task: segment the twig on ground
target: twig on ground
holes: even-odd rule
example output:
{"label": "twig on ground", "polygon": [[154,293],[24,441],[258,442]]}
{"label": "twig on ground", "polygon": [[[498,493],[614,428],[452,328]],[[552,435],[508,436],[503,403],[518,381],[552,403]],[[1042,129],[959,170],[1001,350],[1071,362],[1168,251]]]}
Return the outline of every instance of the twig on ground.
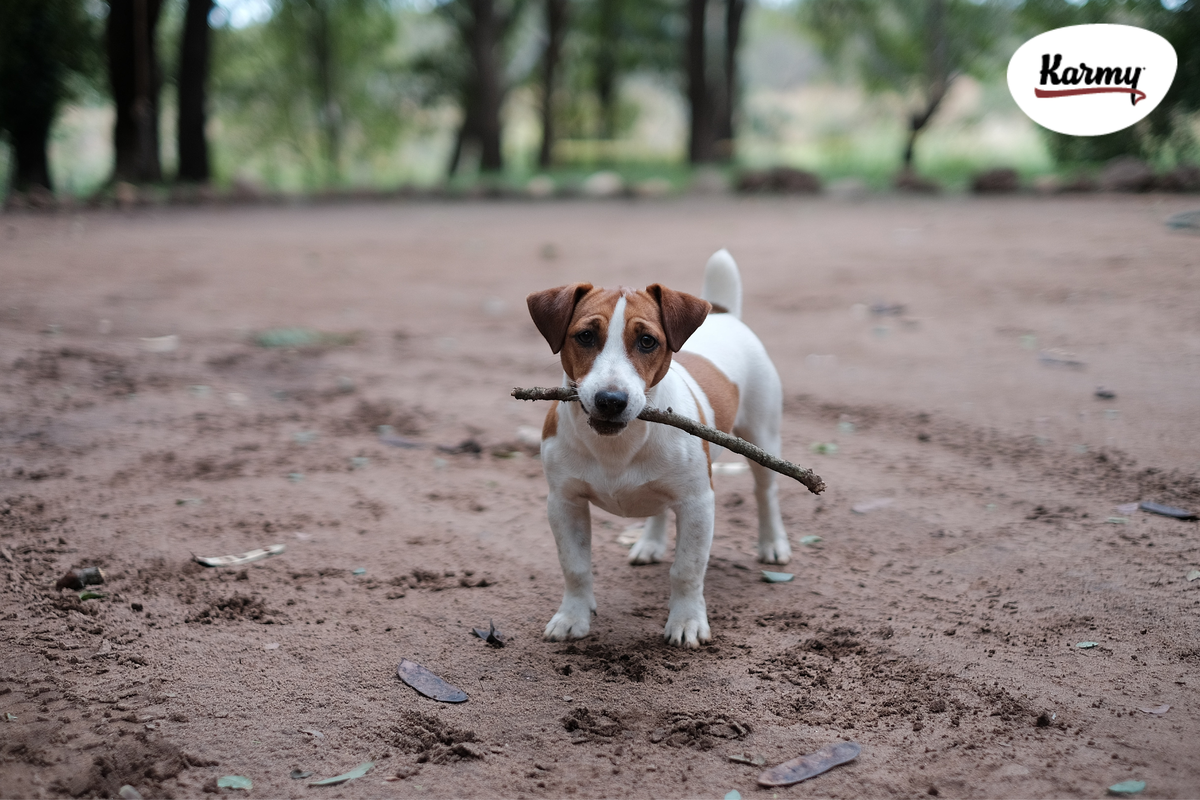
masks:
{"label": "twig on ground", "polygon": [[[672,426],[746,457],[765,467],[796,480],[804,485],[814,494],[819,494],[825,490],[825,483],[815,472],[774,456],[748,441],[697,422],[675,413],[670,407],[664,411],[648,406],[638,415],[638,419]],[[511,393],[514,398],[521,400],[557,400],[563,402],[578,401],[578,396],[573,389],[558,387],[534,387],[528,389],[516,388]]]}

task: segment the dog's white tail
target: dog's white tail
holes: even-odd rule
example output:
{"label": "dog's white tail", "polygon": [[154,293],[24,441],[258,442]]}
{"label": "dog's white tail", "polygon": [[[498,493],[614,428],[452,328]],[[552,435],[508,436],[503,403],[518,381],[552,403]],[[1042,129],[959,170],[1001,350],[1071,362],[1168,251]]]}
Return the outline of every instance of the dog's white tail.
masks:
{"label": "dog's white tail", "polygon": [[732,316],[741,319],[742,289],[738,268],[731,254],[725,249],[721,249],[712,255],[706,264],[705,277],[701,297],[709,302],[724,307]]}

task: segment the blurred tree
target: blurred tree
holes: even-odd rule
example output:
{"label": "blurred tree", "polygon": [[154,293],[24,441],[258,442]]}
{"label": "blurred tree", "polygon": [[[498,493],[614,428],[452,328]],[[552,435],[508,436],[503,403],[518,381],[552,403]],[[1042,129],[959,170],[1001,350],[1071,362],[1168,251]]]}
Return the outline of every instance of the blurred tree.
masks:
{"label": "blurred tree", "polygon": [[[501,110],[508,87],[505,72],[505,46],[514,25],[525,5],[525,0],[450,0],[437,7],[438,13],[451,25],[457,36],[460,47],[459,53],[445,52],[440,58],[425,61],[426,69],[431,68],[456,84],[453,90],[463,112],[447,172],[453,176],[459,168],[464,149],[469,145],[477,145],[480,152],[480,169],[488,173],[503,169]],[[445,59],[463,58],[461,65],[449,66]]]}
{"label": "blurred tree", "polygon": [[956,78],[964,74],[984,75],[1000,66],[999,46],[1004,42],[1008,9],[985,0],[805,0],[800,7],[801,17],[827,58],[851,68],[871,92],[889,91],[917,100],[910,117],[902,161],[904,171],[912,171],[916,140],[933,117]]}
{"label": "blurred tree", "polygon": [[222,27],[215,41],[213,85],[215,103],[229,110],[229,119],[247,138],[237,145],[246,151],[242,156],[265,155],[273,168],[279,167],[275,160],[290,153],[301,160],[308,186],[338,184],[353,158],[390,147],[402,126],[403,80],[400,62],[394,51],[398,27],[387,0],[275,0],[271,16],[264,23],[237,30]]}
{"label": "blurred tree", "polygon": [[3,0],[0,4],[0,131],[5,134],[13,153],[12,187],[19,192],[37,187],[52,189],[47,153],[49,133],[59,107],[72,93],[71,76],[91,74],[95,67],[95,32],[80,0]]}
{"label": "blurred tree", "polygon": [[211,176],[206,128],[206,94],[209,70],[210,40],[209,16],[213,8],[213,0],[187,0],[179,59],[178,96],[178,143],[179,163],[177,176],[178,180],[205,183]]}
{"label": "blurred tree", "polygon": [[555,134],[555,110],[554,97],[556,89],[563,42],[569,21],[568,16],[568,0],[544,0],[545,10],[546,43],[543,54],[542,83],[542,136],[538,160],[539,167],[545,169],[552,165]]}
{"label": "blurred tree", "polygon": [[1182,161],[1200,162],[1200,144],[1195,133],[1195,115],[1200,109],[1200,0],[1187,0],[1173,9],[1165,8],[1161,0],[1094,0],[1081,4],[1067,0],[1025,0],[1018,9],[1018,17],[1027,36],[1070,25],[1104,23],[1136,25],[1157,32],[1173,44],[1178,58],[1178,68],[1173,84],[1161,103],[1142,121],[1121,131],[1094,137],[1075,137],[1044,130],[1050,151],[1058,163],[1099,163],[1121,155],[1134,155],[1166,165]]}
{"label": "blurred tree", "polygon": [[741,26],[746,7],[745,0],[724,0],[725,17],[720,39],[719,58],[710,57],[710,41],[713,37],[708,20],[709,0],[687,0],[688,29],[685,52],[688,100],[690,109],[689,160],[692,164],[729,159],[733,156],[734,124],[737,89],[737,57],[741,36]]}
{"label": "blurred tree", "polygon": [[155,33],[162,5],[161,0],[109,0],[109,14],[107,20],[107,47],[109,74],[116,113],[114,132],[115,164],[114,179],[135,183],[160,181],[162,177],[159,141],[159,101],[161,78],[156,49]]}

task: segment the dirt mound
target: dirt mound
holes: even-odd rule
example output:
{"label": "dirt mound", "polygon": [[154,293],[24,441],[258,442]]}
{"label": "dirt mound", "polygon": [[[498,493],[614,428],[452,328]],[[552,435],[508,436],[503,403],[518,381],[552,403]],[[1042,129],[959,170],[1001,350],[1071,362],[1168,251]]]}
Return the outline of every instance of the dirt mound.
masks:
{"label": "dirt mound", "polygon": [[475,731],[458,729],[434,717],[418,712],[404,712],[401,716],[401,721],[392,726],[385,737],[392,746],[405,753],[416,754],[418,763],[443,764],[458,761],[484,758],[484,751],[477,743],[477,737]]}
{"label": "dirt mound", "polygon": [[267,607],[264,599],[256,595],[251,596],[236,593],[231,596],[212,600],[204,609],[186,619],[190,623],[210,624],[221,621],[251,620],[265,624],[277,623],[276,613]]}
{"label": "dirt mound", "polygon": [[116,797],[123,785],[133,786],[143,796],[172,796],[164,790],[163,783],[178,776],[181,772],[193,766],[212,766],[215,762],[190,756],[173,744],[143,733],[125,739],[93,757],[91,767],[72,776],[60,779],[54,788],[73,797],[90,796]]}
{"label": "dirt mound", "polygon": [[583,706],[579,706],[563,717],[560,721],[564,729],[572,734],[572,743],[578,744],[583,742],[590,741],[598,737],[608,739],[615,737],[626,729],[623,723],[621,716],[608,710],[602,710],[596,713]]}
{"label": "dirt mound", "polygon": [[653,743],[659,743],[674,747],[686,747],[702,750],[709,750],[718,744],[720,740],[743,740],[752,732],[751,726],[722,713],[697,715],[677,713],[668,716],[664,723],[650,733],[649,740]]}

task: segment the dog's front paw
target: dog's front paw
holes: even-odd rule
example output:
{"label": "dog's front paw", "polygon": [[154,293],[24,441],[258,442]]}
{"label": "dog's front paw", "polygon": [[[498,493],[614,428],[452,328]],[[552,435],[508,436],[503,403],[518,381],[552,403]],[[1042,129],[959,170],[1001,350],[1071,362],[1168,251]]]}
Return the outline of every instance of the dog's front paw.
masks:
{"label": "dog's front paw", "polygon": [[550,641],[561,641],[569,639],[586,637],[590,631],[590,619],[592,611],[586,603],[569,603],[565,601],[558,611],[551,619],[544,630],[543,639]]}
{"label": "dog's front paw", "polygon": [[666,548],[666,542],[643,534],[632,546],[628,559],[630,564],[641,565],[661,562],[665,556]]}
{"label": "dog's front paw", "polygon": [[708,643],[711,639],[711,633],[706,613],[702,608],[695,611],[671,610],[664,632],[664,637],[668,644],[692,649],[696,649],[703,643]]}
{"label": "dog's front paw", "polygon": [[780,565],[786,564],[790,561],[792,554],[790,545],[786,537],[765,543],[760,541],[758,548],[758,558],[761,563]]}

